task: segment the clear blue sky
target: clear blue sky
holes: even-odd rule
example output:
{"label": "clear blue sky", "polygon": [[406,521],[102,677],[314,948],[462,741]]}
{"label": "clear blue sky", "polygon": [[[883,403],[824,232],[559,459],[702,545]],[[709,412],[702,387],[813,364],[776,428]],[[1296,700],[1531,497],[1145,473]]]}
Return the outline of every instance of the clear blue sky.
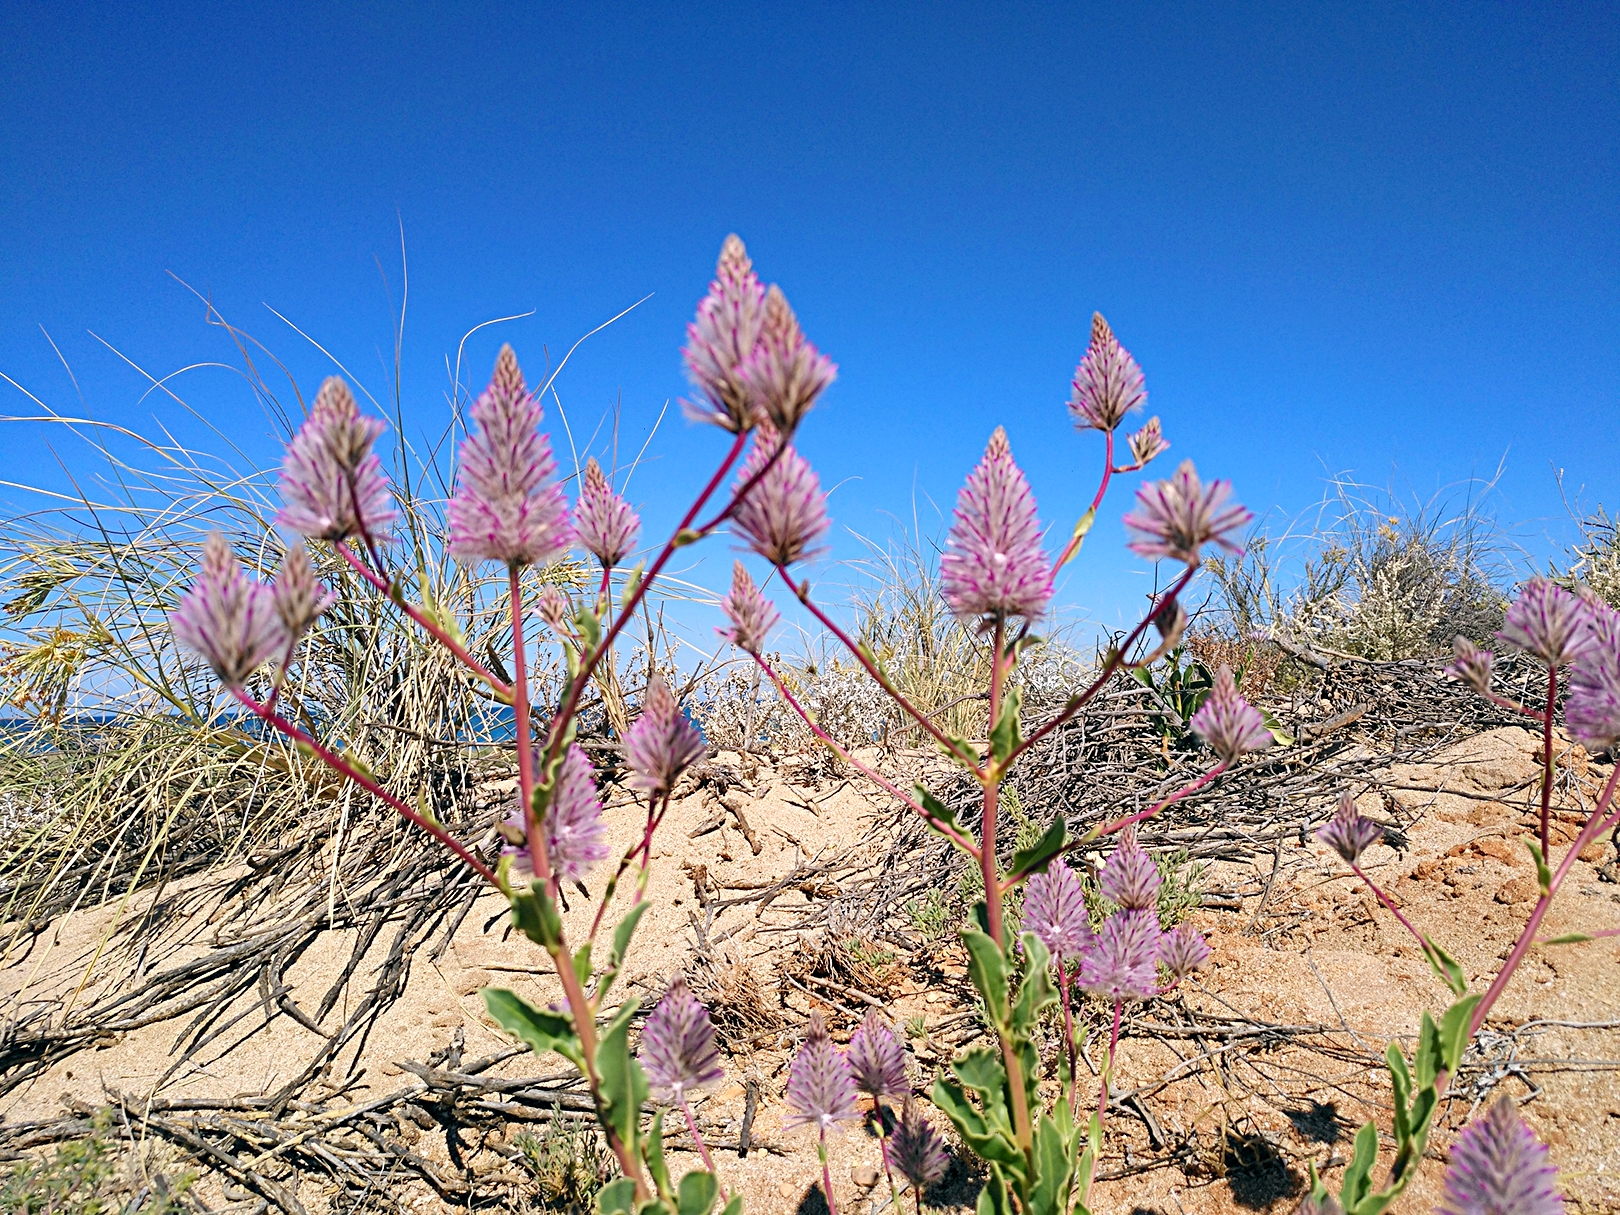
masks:
{"label": "clear blue sky", "polygon": [[[438,426],[449,352],[478,321],[534,308],[533,317],[480,332],[467,347],[480,377],[504,339],[534,371],[579,335],[649,292],[652,300],[581,349],[558,385],[578,429],[621,400],[624,443],[637,445],[664,404],[686,391],[677,348],[724,234],[736,230],[842,372],[801,440],[829,486],[838,523],[881,533],[887,511],[909,517],[913,488],[945,507],[992,428],[1005,422],[1049,521],[1065,531],[1094,483],[1098,440],[1071,432],[1062,405],[1095,308],[1139,357],[1173,447],[1258,510],[1296,511],[1319,497],[1328,470],[1429,489],[1507,463],[1501,507],[1536,536],[1561,525],[1555,470],[1613,508],[1620,444],[1620,23],[1610,5],[884,5],[72,6],[12,0],[0,42],[0,370],[64,412],[82,407],[41,326],[61,345],[92,415],[151,431],[157,418],[196,440],[201,430],[90,335],[91,330],[157,375],[232,353],[172,271],[283,355],[309,389],[330,365],[263,307],[288,315],[382,396],[391,311],[378,260],[399,292],[399,222],[411,268],[404,368],[412,425]],[[631,493],[663,524],[721,448],[717,432],[687,426],[673,408]],[[1142,571],[1120,550],[1122,493],[1092,540],[1087,584],[1072,579],[1065,598],[1112,621],[1135,600]],[[276,455],[268,421],[234,375],[203,368],[173,387],[260,460]],[[38,428],[9,429],[8,479],[59,478]],[[33,408],[3,383],[5,414]]]}

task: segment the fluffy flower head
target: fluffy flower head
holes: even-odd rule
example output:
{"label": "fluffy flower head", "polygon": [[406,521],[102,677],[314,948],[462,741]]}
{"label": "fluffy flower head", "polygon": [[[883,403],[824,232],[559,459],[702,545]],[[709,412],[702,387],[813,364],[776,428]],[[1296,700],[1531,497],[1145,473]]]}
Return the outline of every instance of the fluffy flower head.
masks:
{"label": "fluffy flower head", "polygon": [[1454,638],[1453,646],[1454,660],[1445,670],[1447,678],[1463,683],[1482,694],[1489,692],[1494,662],[1494,653],[1483,649],[1461,634]]}
{"label": "fluffy flower head", "polygon": [[944,1140],[926,1119],[912,1096],[907,1095],[903,1104],[901,1117],[893,1132],[886,1138],[882,1149],[885,1161],[890,1169],[903,1176],[918,1193],[940,1179],[948,1168],[949,1159]]}
{"label": "fluffy flower head", "polygon": [[1202,737],[1225,763],[1233,763],[1244,753],[1266,749],[1275,740],[1265,724],[1263,715],[1239,694],[1230,667],[1224,664],[1217,671],[1211,691],[1190,722],[1191,729]]}
{"label": "fluffy flower head", "polygon": [[890,1027],[875,1009],[870,1009],[850,1041],[846,1057],[859,1089],[875,1097],[902,1096],[909,1092],[903,1049]]}
{"label": "fluffy flower head", "polygon": [[641,526],[640,519],[623,497],[616,493],[595,459],[588,458],[584,473],[584,482],[579,494],[574,520],[576,539],[580,546],[595,556],[606,569],[617,565],[633,548]]}
{"label": "fluffy flower head", "polygon": [[1157,959],[1178,979],[1184,978],[1206,964],[1210,956],[1210,950],[1204,937],[1189,924],[1183,923],[1162,938]]}
{"label": "fluffy flower head", "polygon": [[839,1122],[859,1117],[856,1106],[857,1086],[854,1074],[845,1056],[835,1048],[819,1013],[812,1011],[805,1039],[792,1063],[785,1094],[789,1112],[783,1123],[784,1128],[807,1124],[815,1125],[823,1134],[836,1128]]}
{"label": "fluffy flower head", "polygon": [[1149,910],[1121,910],[1113,913],[1105,920],[1099,933],[1089,942],[1081,960],[1079,983],[1085,991],[1112,999],[1135,1000],[1146,999],[1158,992],[1156,964],[1162,935],[1156,912]]}
{"label": "fluffy flower head", "polygon": [[1143,374],[1138,364],[1117,340],[1101,313],[1094,313],[1089,347],[1075,371],[1068,408],[1078,429],[1093,428],[1105,432],[1114,430],[1126,414],[1141,407],[1146,399]]}
{"label": "fluffy flower head", "polygon": [[540,825],[545,835],[548,856],[552,870],[563,881],[580,881],[594,864],[606,858],[609,852],[606,827],[590,760],[581,748],[574,744],[565,752]]}
{"label": "fluffy flower head", "polygon": [[757,653],[763,646],[769,632],[779,620],[779,614],[772,603],[765,597],[740,561],[734,563],[733,581],[729,594],[721,600],[721,607],[731,627],[716,629],[720,636],[750,653]]}
{"label": "fluffy flower head", "polygon": [[1127,828],[1121,837],[1119,845],[1108,859],[1100,880],[1101,893],[1118,907],[1129,910],[1155,909],[1162,880],[1155,862],[1137,843],[1134,828]]}
{"label": "fluffy flower head", "polygon": [[764,292],[741,240],[734,234],[726,237],[717,265],[716,276],[687,331],[688,341],[683,353],[691,381],[703,392],[706,402],[683,402],[687,415],[694,420],[711,422],[733,433],[742,433],[755,423],[750,388],[743,375],[743,365],[757,348],[765,316]]}
{"label": "fluffy flower head", "polygon": [[1075,872],[1060,860],[1053,860],[1045,872],[1032,875],[1027,881],[1022,918],[1024,928],[1034,934],[1054,957],[1070,959],[1079,958],[1093,936],[1086,910],[1081,882]]}
{"label": "fluffy flower head", "polygon": [[1169,448],[1170,444],[1163,436],[1160,419],[1154,415],[1141,428],[1129,436],[1129,443],[1135,463],[1140,467],[1146,465]]}
{"label": "fluffy flower head", "polygon": [[537,431],[542,415],[540,403],[529,395],[513,349],[507,344],[500,350],[490,384],[472,405],[471,416],[478,429],[462,442],[457,486],[448,506],[449,552],[464,563],[491,560],[530,565],[543,564],[561,556],[573,541],[566,500],[553,478],[555,465],[548,438]]}
{"label": "fluffy flower head", "polygon": [[1565,709],[1566,723],[1571,733],[1593,751],[1603,751],[1620,742],[1620,615],[1606,607],[1592,606],[1589,634],[1590,646],[1574,664],[1569,675],[1569,691]]}
{"label": "fluffy flower head", "polygon": [[661,675],[654,673],[647,687],[640,714],[625,736],[625,756],[632,773],[630,781],[631,786],[656,797],[669,793],[680,773],[706,753],[706,745],[701,733],[685,716]]}
{"label": "fluffy flower head", "polygon": [[830,525],[825,508],[825,498],[816,473],[790,444],[772,464],[771,459],[783,442],[777,431],[768,423],[761,423],[755,431],[753,444],[738,476],[738,490],[765,469],[733,513],[733,525],[755,551],[774,564],[786,566],[812,555],[812,545],[827,533]]}
{"label": "fluffy flower head", "polygon": [[1591,645],[1592,608],[1586,600],[1544,578],[1534,578],[1527,582],[1507,611],[1499,639],[1540,659],[1551,667],[1567,664],[1579,658]]}
{"label": "fluffy flower head", "polygon": [[1322,843],[1332,848],[1350,865],[1358,864],[1362,854],[1383,836],[1383,827],[1362,817],[1353,797],[1347,791],[1341,795],[1333,817],[1316,832],[1316,838]]}
{"label": "fluffy flower head", "polygon": [[226,686],[234,690],[240,689],[250,675],[266,662],[279,657],[287,645],[288,634],[277,611],[273,592],[245,572],[224,535],[215,531],[206,541],[201,570],[170,619],[175,637],[182,645],[203,657]]}
{"label": "fluffy flower head", "polygon": [[1550,1162],[1548,1150],[1518,1115],[1511,1098],[1501,1097],[1489,1111],[1466,1128],[1453,1145],[1439,1215],[1562,1215],[1565,1203],[1556,1188],[1556,1170]]}
{"label": "fluffy flower head", "polygon": [[1124,523],[1133,536],[1127,546],[1134,552],[1150,560],[1175,559],[1191,565],[1199,563],[1203,546],[1212,543],[1235,555],[1243,551],[1231,535],[1248,524],[1254,516],[1240,504],[1226,504],[1231,492],[1230,482],[1219,480],[1203,484],[1189,459],[1168,479],[1146,484],[1138,488],[1136,509],[1124,517]]}
{"label": "fluffy flower head", "polygon": [[793,312],[781,290],[773,284],[765,297],[763,324],[757,344],[739,371],[750,393],[755,416],[769,420],[783,435],[790,435],[818,397],[836,377],[836,367],[805,338]]}
{"label": "fluffy flower head", "polygon": [[324,381],[307,418],[287,446],[278,487],[283,504],[276,523],[308,537],[340,540],[360,533],[374,540],[381,539],[395,517],[392,497],[378,457],[371,448],[386,426],[381,420],[361,415],[352,393],[341,378],[333,376]]}
{"label": "fluffy flower head", "polygon": [[945,599],[956,617],[964,622],[1041,616],[1053,596],[1052,568],[1044,550],[1035,501],[1025,477],[1013,459],[1005,431],[997,427],[982,458],[958,494],[954,520],[940,566]]}
{"label": "fluffy flower head", "polygon": [[692,994],[683,976],[676,976],[643,1027],[638,1056],[653,1091],[662,1099],[679,1105],[690,1091],[722,1079],[723,1071],[715,1041],[714,1029],[707,1010]]}
{"label": "fluffy flower head", "polygon": [[301,542],[289,546],[272,586],[273,605],[290,641],[300,638],[333,603],[336,597],[317,580],[306,545]]}

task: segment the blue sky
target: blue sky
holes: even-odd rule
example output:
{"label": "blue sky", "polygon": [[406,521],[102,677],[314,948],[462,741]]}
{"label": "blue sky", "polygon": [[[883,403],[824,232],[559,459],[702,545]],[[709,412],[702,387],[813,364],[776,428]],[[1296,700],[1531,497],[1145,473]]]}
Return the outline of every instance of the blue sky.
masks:
{"label": "blue sky", "polygon": [[[995,424],[1005,423],[1049,521],[1064,532],[1094,485],[1098,441],[1070,430],[1062,405],[1095,308],[1139,358],[1173,446],[1259,511],[1298,512],[1320,497],[1330,471],[1427,492],[1505,463],[1498,507],[1536,550],[1569,535],[1557,481],[1613,508],[1620,443],[1620,22],[1602,5],[628,5],[70,6],[9,4],[0,75],[0,370],[56,408],[205,442],[205,431],[96,338],[158,376],[234,353],[177,275],[271,347],[310,391],[331,364],[264,307],[284,313],[382,396],[404,231],[411,280],[403,362],[408,428],[437,429],[444,415],[445,358],[479,321],[534,310],[467,342],[476,377],[508,339],[531,371],[636,299],[653,298],[578,352],[557,384],[578,435],[619,405],[622,448],[636,449],[664,406],[686,391],[677,348],[725,233],[743,234],[764,277],[779,282],[841,377],[802,434],[840,525],[880,535],[918,501],[931,531]],[[723,446],[670,411],[631,490],[654,526],[668,523]],[[1109,623],[1132,611],[1147,579],[1122,549],[1117,492],[1064,599]],[[174,390],[257,460],[276,459],[272,425],[234,373],[202,367],[172,381]],[[6,479],[58,483],[83,455],[36,426],[9,427]],[[34,409],[0,382],[5,414]],[[72,367],[80,398],[42,328]]]}

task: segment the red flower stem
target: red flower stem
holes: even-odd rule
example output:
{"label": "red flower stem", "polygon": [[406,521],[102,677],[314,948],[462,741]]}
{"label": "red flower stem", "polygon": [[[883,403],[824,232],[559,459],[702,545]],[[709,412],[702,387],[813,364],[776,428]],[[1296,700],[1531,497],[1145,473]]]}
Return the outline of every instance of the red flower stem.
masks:
{"label": "red flower stem", "polygon": [[1476,689],[1484,698],[1500,707],[1523,714],[1539,721],[1543,720],[1543,713],[1529,708],[1520,703],[1486,689],[1482,691]]}
{"label": "red flower stem", "polygon": [[856,642],[811,599],[808,582],[801,584],[795,582],[785,567],[778,565],[777,570],[785,585],[824,627],[828,629],[849,651],[892,700],[930,734],[950,754],[958,757],[965,763],[977,763],[975,758],[962,754],[948,736],[902,694]]}
{"label": "red flower stem", "polygon": [[810,716],[788,689],[782,679],[758,653],[751,655],[756,663],[765,673],[784,700],[800,717],[819,740],[842,759],[884,790],[901,801],[932,828],[948,838],[955,845],[976,859],[979,851],[968,838],[937,819],[909,795],[875,771],[855,758],[823,730]]}
{"label": "red flower stem", "polygon": [[1192,794],[1212,781],[1229,768],[1229,761],[1221,760],[1215,766],[1162,800],[1149,809],[1109,823],[1098,829],[1097,836],[1101,837],[1155,817],[1170,805]]}
{"label": "red flower stem", "polygon": [[525,644],[523,634],[522,592],[519,566],[512,562],[509,566],[509,592],[514,661],[514,679],[512,687],[519,780],[519,798],[525,825],[525,841],[536,877],[550,887],[552,877],[544,834],[540,827],[533,805],[536,779],[530,731]]}
{"label": "red flower stem", "polygon": [[1068,721],[1097,694],[1117,670],[1124,666],[1124,655],[1165,608],[1176,599],[1198,569],[1198,565],[1190,565],[1114,652],[1097,679],[1082,692],[1070,698],[1063,710],[1023,741],[1011,754],[1006,762],[1008,768],[1022,754],[1042,738]]}
{"label": "red flower stem", "polygon": [[1113,1067],[1121,1022],[1123,999],[1115,998],[1114,1005],[1112,1028],[1106,1063],[1101,1081],[1098,1108],[1098,1118],[1100,1123],[1106,1113],[1108,1093]]}
{"label": "red flower stem", "polygon": [[[714,1164],[708,1148],[700,1132],[684,1093],[680,1097],[679,1103],[700,1156],[707,1170],[718,1179],[718,1172]],[[725,1187],[721,1185],[721,1201],[723,1205],[729,1199]]]}
{"label": "red flower stem", "polygon": [[826,1129],[824,1123],[820,1128],[819,1151],[820,1161],[822,1166],[824,1193],[828,1207],[829,1215],[838,1215],[831,1184],[828,1157],[826,1147]]}
{"label": "red flower stem", "polygon": [[1431,947],[1426,939],[1399,909],[1387,893],[1374,882],[1357,863],[1351,861],[1350,866],[1352,870],[1384,906],[1418,942],[1426,955],[1430,952]]}
{"label": "red flower stem", "polygon": [[900,1210],[899,1192],[892,1171],[886,1149],[889,1135],[884,1116],[884,1107],[881,1097],[874,1096],[874,1115],[877,1125],[880,1150],[880,1157],[891,1192],[891,1201],[896,1211]]}
{"label": "red flower stem", "polygon": [[[1094,516],[1104,497],[1113,472],[1132,471],[1128,469],[1117,469],[1113,467],[1114,433],[1111,429],[1106,434],[1106,448],[1103,475],[1088,513]],[[1084,534],[1072,535],[1053,567],[1054,573],[1062,568],[1075,555],[1084,539]]]}
{"label": "red flower stem", "polygon": [[1549,820],[1550,816],[1550,802],[1553,781],[1552,738],[1558,681],[1557,666],[1549,666],[1547,706],[1543,719],[1543,765],[1540,813],[1540,842],[1543,860],[1550,858]]}
{"label": "red flower stem", "polygon": [[396,586],[375,572],[356,556],[344,540],[334,541],[334,548],[354,570],[454,655],[460,662],[491,687],[501,699],[511,701],[512,687],[497,677],[474,657],[442,627],[417,606],[406,600]]}
{"label": "red flower stem", "polygon": [[1065,1039],[1069,1069],[1070,1096],[1071,1114],[1077,1114],[1078,1104],[1077,1050],[1072,1016],[1068,974],[1065,960],[1060,955],[1057,960],[1061,1003],[1064,1017]]}
{"label": "red flower stem", "polygon": [[1612,815],[1605,814],[1614,799],[1617,784],[1620,780],[1620,765],[1616,765],[1587,823],[1552,876],[1546,892],[1541,895],[1512,951],[1473,1013],[1470,1025],[1471,1035],[1482,1026],[1490,1009],[1499,998],[1533,942],[1536,933],[1562,883],[1583,849],[1605,830],[1613,826],[1620,813]]}
{"label": "red flower stem", "polygon": [[495,873],[441,827],[427,820],[408,805],[328,748],[281,716],[271,707],[256,701],[240,689],[232,688],[231,692],[239,702],[280,733],[307,748],[324,764],[382,800],[408,821],[436,839],[496,889],[502,889]]}

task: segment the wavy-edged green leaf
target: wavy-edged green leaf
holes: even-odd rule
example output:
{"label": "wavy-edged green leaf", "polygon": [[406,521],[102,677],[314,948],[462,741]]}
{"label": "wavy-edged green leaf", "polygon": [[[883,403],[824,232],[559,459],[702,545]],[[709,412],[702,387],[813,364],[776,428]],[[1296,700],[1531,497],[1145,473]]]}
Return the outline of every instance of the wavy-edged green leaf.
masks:
{"label": "wavy-edged green leaf", "polygon": [[1014,1034],[1023,1037],[1032,1033],[1041,1011],[1056,1001],[1057,993],[1049,973],[1049,956],[1045,947],[1033,933],[1023,933],[1021,938],[1027,961],[1026,973],[1013,1006],[1010,1021]]}
{"label": "wavy-edged green leaf", "polygon": [[537,1054],[551,1052],[563,1056],[583,1071],[585,1065],[580,1043],[569,1018],[561,1014],[535,1008],[513,992],[505,989],[485,988],[481,993],[490,1016],[505,1030],[521,1041]]}
{"label": "wavy-edged green leaf", "polygon": [[987,933],[968,929],[961,932],[961,938],[969,954],[969,971],[972,982],[985,1002],[988,1014],[996,1025],[1006,1027],[1009,1015],[1007,974],[1005,959],[1001,949]]}
{"label": "wavy-edged green leaf", "polygon": [[619,1177],[605,1185],[598,1193],[596,1201],[598,1212],[602,1215],[633,1215],[635,1208],[635,1183],[631,1178]]}
{"label": "wavy-edged green leaf", "polygon": [[960,1083],[942,1076],[935,1080],[930,1093],[930,1099],[952,1124],[966,1145],[985,1160],[1022,1167],[1023,1158],[1009,1130],[1005,1133],[991,1126],[970,1100]]}
{"label": "wavy-edged green leaf", "polygon": [[1340,1202],[1348,1215],[1359,1215],[1361,1203],[1368,1196],[1371,1186],[1371,1172],[1377,1158],[1378,1138],[1376,1123],[1368,1122],[1361,1127],[1355,1136],[1351,1160],[1345,1171],[1341,1187]]}
{"label": "wavy-edged green leaf", "polygon": [[641,1067],[631,1054],[628,1042],[629,1021],[640,1004],[633,998],[625,1000],[604,1030],[598,1044],[595,1063],[601,1082],[600,1098],[603,1106],[602,1118],[617,1134],[621,1142],[634,1148],[638,1140],[641,1108],[648,1095],[648,1083]]}
{"label": "wavy-edged green leaf", "polygon": [[1483,996],[1476,994],[1465,997],[1452,1005],[1443,1015],[1439,1027],[1438,1034],[1442,1063],[1448,1073],[1455,1074],[1470,1039],[1473,1013]]}
{"label": "wavy-edged green leaf", "polygon": [[1067,824],[1063,813],[1059,811],[1041,838],[1034,844],[1015,853],[1011,862],[1011,880],[1018,881],[1035,872],[1044,871],[1053,857],[1059,854],[1067,841]]}
{"label": "wavy-edged green leaf", "polygon": [[701,1170],[692,1170],[683,1176],[679,1184],[677,1208],[678,1215],[708,1215],[718,1197],[719,1183],[713,1173]]}

